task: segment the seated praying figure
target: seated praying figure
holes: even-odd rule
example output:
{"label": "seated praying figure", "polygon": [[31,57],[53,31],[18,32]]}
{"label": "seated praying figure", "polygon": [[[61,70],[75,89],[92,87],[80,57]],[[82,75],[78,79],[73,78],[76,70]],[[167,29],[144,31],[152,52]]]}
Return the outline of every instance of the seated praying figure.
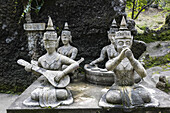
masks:
{"label": "seated praying figure", "polygon": [[130,49],[132,45],[133,40],[133,36],[131,36],[131,32],[127,30],[126,22],[124,16],[121,22],[121,24],[119,30],[121,31],[116,32],[115,39],[115,43],[116,49],[118,53],[118,56],[109,60],[106,64],[106,69],[115,73],[115,82],[107,92],[101,99],[99,103],[99,106],[106,107],[110,106],[113,107],[113,105],[117,105],[125,107],[139,106],[143,106],[146,102],[147,103],[151,102],[151,97],[148,91],[141,85],[135,84],[134,75],[135,70],[141,77],[142,78],[146,76],[146,71],[140,62],[134,58],[132,51]]}

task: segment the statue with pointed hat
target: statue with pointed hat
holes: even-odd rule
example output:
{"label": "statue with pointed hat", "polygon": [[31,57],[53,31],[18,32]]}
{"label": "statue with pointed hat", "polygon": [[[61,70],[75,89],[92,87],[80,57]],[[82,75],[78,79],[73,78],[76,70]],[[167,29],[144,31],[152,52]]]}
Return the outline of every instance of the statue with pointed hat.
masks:
{"label": "statue with pointed hat", "polygon": [[110,29],[107,33],[108,33],[108,37],[111,43],[111,44],[106,46],[102,48],[101,52],[100,57],[90,63],[90,65],[94,65],[102,61],[106,58],[107,55],[109,60],[110,59],[111,59],[117,56],[117,51],[116,53],[114,42],[115,44],[115,32],[118,31],[117,24],[116,26],[116,21],[117,20],[113,19]]}
{"label": "statue with pointed hat", "polygon": [[63,46],[58,48],[57,52],[72,59],[75,59],[77,55],[78,51],[78,49],[77,48],[72,46],[72,45],[69,44],[72,43],[72,38],[71,31],[69,31],[68,23],[66,21],[65,24],[64,29],[63,29],[61,34],[61,38],[63,45]]}
{"label": "statue with pointed hat", "polygon": [[107,70],[112,71],[115,73],[115,82],[107,92],[107,93],[103,95],[99,102],[99,106],[108,108],[112,107],[123,108],[134,108],[138,106],[158,106],[159,104],[151,95],[147,89],[139,83],[140,84],[135,84],[134,75],[135,70],[141,77],[142,78],[146,76],[147,76],[146,71],[140,62],[134,58],[133,54],[130,48],[131,48],[133,40],[133,37],[127,27],[125,18],[123,16],[121,23],[119,30],[119,31],[116,32],[115,37],[115,46],[118,53],[118,55],[114,58],[110,59],[105,65]]}
{"label": "statue with pointed hat", "polygon": [[[78,50],[77,48],[72,46],[70,43],[72,43],[72,38],[71,31],[69,29],[68,24],[69,23],[65,22],[64,29],[62,31],[61,36],[61,40],[63,44],[63,46],[58,48],[57,51],[58,53],[68,57],[72,59],[75,59],[77,55],[78,51]],[[75,77],[76,79],[77,73],[77,71],[74,71],[70,73],[69,74],[71,78],[72,81]],[[62,68],[63,70],[67,68],[69,66],[67,65],[62,65]]]}
{"label": "statue with pointed hat", "polygon": [[[66,87],[70,82],[70,77],[67,75],[78,68],[80,63],[84,60],[83,58],[78,61],[77,62],[70,58],[56,52],[56,50],[58,46],[60,38],[57,38],[57,34],[55,31],[51,17],[49,17],[48,24],[43,39],[44,46],[47,52],[47,53],[39,58],[38,61],[37,65],[34,65],[27,62],[23,60],[22,59],[18,60],[18,64],[25,66],[26,71],[36,72],[37,76],[38,75],[42,74],[40,84],[42,85],[38,86],[33,92],[32,91],[30,97],[26,99],[23,103],[24,105],[34,107],[32,106],[50,107],[54,108],[60,105],[69,105],[73,103],[73,98],[71,93]],[[67,66],[63,71],[62,66],[63,65],[64,65],[67,64]],[[70,32],[68,31],[65,33],[67,34]]]}
{"label": "statue with pointed hat", "polygon": [[108,45],[102,48],[100,55],[100,57],[96,59],[89,64],[86,64],[84,67],[84,68],[86,72],[86,80],[94,84],[105,85],[111,85],[114,81],[114,73],[110,71],[109,73],[107,70],[97,66],[97,64],[103,61],[108,57],[108,59],[111,59],[117,56],[117,51],[115,49],[115,32],[118,31],[117,24],[116,25],[116,21],[117,20],[113,19],[111,26],[108,32],[107,31],[108,35],[108,39],[110,40],[110,45]]}

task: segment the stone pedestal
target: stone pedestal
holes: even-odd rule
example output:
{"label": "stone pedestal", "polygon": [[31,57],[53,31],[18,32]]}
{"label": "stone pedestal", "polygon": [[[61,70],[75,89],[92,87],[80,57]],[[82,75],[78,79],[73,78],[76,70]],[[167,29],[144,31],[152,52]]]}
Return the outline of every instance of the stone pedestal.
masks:
{"label": "stone pedestal", "polygon": [[115,76],[114,72],[110,71],[107,71],[107,69],[103,69],[96,67],[96,68],[91,66],[88,64],[87,63],[84,67],[86,75],[86,80],[91,83],[93,84],[100,85],[104,85],[111,86],[114,82],[114,76]]}
{"label": "stone pedestal", "polygon": [[[159,111],[163,111],[161,113],[166,113],[170,112],[170,95],[167,94],[159,90],[159,89],[154,88],[153,87],[151,91],[156,99],[158,99],[160,103],[159,107],[155,108],[150,107],[148,108],[136,108],[131,110],[127,110],[116,108],[110,108],[105,109],[98,106],[98,103],[102,95],[106,93],[109,88],[110,87],[96,85],[84,83],[85,82],[71,83],[67,88],[72,92],[74,100],[74,103],[69,106],[60,106],[56,108],[52,109],[51,108],[31,107],[27,107],[22,104],[23,101],[30,96],[30,94],[39,84],[38,80],[37,82],[36,80],[32,85],[25,90],[11,105],[7,110],[7,113],[123,113],[128,111],[132,113],[145,113],[147,110],[147,113],[159,113]],[[144,86],[148,85],[145,83],[143,83]]]}

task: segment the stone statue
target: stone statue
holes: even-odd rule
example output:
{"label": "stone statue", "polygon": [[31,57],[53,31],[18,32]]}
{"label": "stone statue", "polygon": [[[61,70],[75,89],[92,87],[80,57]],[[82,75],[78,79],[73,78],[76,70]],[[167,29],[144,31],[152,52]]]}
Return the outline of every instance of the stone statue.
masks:
{"label": "stone statue", "polygon": [[64,29],[61,34],[61,38],[62,42],[64,45],[63,46],[58,48],[57,52],[60,54],[64,55],[72,59],[75,59],[77,55],[78,51],[78,49],[70,45],[71,42],[72,44],[72,39],[71,32],[70,32],[68,27],[68,23],[66,21],[64,28]]}
{"label": "stone statue", "polygon": [[127,27],[125,18],[123,16],[119,30],[121,31],[116,32],[115,39],[115,46],[119,55],[114,58],[110,59],[106,64],[106,69],[114,72],[115,74],[115,82],[108,91],[105,95],[104,94],[100,100],[99,105],[99,106],[106,107],[117,107],[130,108],[136,106],[143,106],[151,102],[152,100],[149,92],[143,86],[139,84],[135,84],[134,79],[134,72],[136,71],[142,78],[146,76],[146,71],[140,62],[134,58],[132,51],[130,49],[132,45],[133,40],[133,36],[131,36],[131,32],[127,30]]}
{"label": "stone statue", "polygon": [[[65,87],[69,84],[70,80],[69,76],[67,74],[75,70],[79,67],[79,63],[80,63],[84,60],[83,58],[78,61],[77,62],[72,59],[60,54],[56,52],[56,48],[58,47],[59,39],[58,37],[57,39],[57,34],[54,29],[51,17],[49,17],[48,24],[46,31],[44,34],[43,40],[44,46],[47,52],[45,55],[41,56],[38,60],[38,65],[29,64],[29,63],[22,60],[18,60],[19,64],[24,66],[27,71],[37,72],[35,73],[43,74],[43,76],[41,79],[41,86],[37,87],[32,93],[31,91],[31,96],[23,102],[24,105],[29,106],[33,106],[50,107],[54,108],[60,105],[68,105],[74,102],[73,101],[73,100],[71,92]],[[65,64],[69,66],[63,70],[62,69],[62,65],[64,65]]]}
{"label": "stone statue", "polygon": [[95,84],[104,85],[109,85],[113,84],[114,80],[114,72],[110,71],[107,71],[107,69],[103,69],[98,67],[97,64],[97,63],[102,62],[107,56],[109,60],[110,59],[111,59],[117,56],[118,53],[117,52],[115,49],[115,32],[118,31],[118,30],[115,19],[112,22],[112,24],[109,31],[107,32],[108,34],[108,39],[110,40],[111,44],[104,47],[103,48],[101,51],[100,57],[93,61],[89,64],[86,64],[84,67],[84,68],[86,72],[86,77],[87,81],[88,81]]}
{"label": "stone statue", "polygon": [[[61,47],[59,47],[57,51],[58,53],[68,57],[72,59],[75,59],[77,55],[78,51],[78,49],[70,45],[71,42],[72,44],[72,40],[71,31],[69,31],[68,23],[66,22],[65,21],[64,29],[61,34],[61,39],[63,44],[65,44]],[[68,65],[62,65],[62,69],[66,69]],[[75,71],[74,71],[70,73],[68,74],[70,75],[74,75]],[[74,76],[72,76],[71,78],[72,80]]]}
{"label": "stone statue", "polygon": [[115,42],[114,36],[115,38],[115,32],[118,31],[118,30],[115,19],[112,21],[112,24],[110,30],[108,32],[108,37],[111,43],[111,44],[104,47],[101,51],[100,57],[97,59],[91,62],[90,65],[93,65],[102,61],[106,58],[107,55],[109,60],[110,59],[111,59],[117,56],[117,52],[116,52],[114,44]]}

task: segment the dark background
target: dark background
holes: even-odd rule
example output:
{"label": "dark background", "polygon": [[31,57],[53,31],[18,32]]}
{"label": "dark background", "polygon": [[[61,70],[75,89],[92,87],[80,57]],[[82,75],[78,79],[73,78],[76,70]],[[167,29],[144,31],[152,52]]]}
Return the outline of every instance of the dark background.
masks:
{"label": "dark background", "polygon": [[[31,12],[31,17],[33,21],[38,23],[43,22],[47,23],[48,20],[48,16],[51,16],[57,33],[60,35],[62,29],[65,22],[67,21],[69,25],[70,30],[72,34],[73,46],[77,47],[79,52],[76,60],[80,59],[80,57],[84,57],[85,61],[81,64],[81,68],[85,64],[90,62],[98,57],[102,48],[110,43],[107,37],[107,31],[108,31],[112,21],[115,18],[119,26],[121,20],[123,15],[126,16],[125,11],[125,3],[122,3],[118,0],[44,0],[44,4],[38,14],[33,10]],[[13,92],[18,92],[22,91],[32,83],[36,78],[36,77],[25,71],[23,67],[20,66],[16,63],[17,59],[21,58],[30,61],[31,58],[28,56],[27,39],[26,33],[23,29],[23,25],[25,22],[24,17],[19,24],[19,21],[24,9],[25,0],[0,0],[0,91],[5,92],[9,90]],[[132,34],[136,34],[133,21],[128,21],[128,26],[132,32]],[[36,6],[33,1],[32,8]]]}

